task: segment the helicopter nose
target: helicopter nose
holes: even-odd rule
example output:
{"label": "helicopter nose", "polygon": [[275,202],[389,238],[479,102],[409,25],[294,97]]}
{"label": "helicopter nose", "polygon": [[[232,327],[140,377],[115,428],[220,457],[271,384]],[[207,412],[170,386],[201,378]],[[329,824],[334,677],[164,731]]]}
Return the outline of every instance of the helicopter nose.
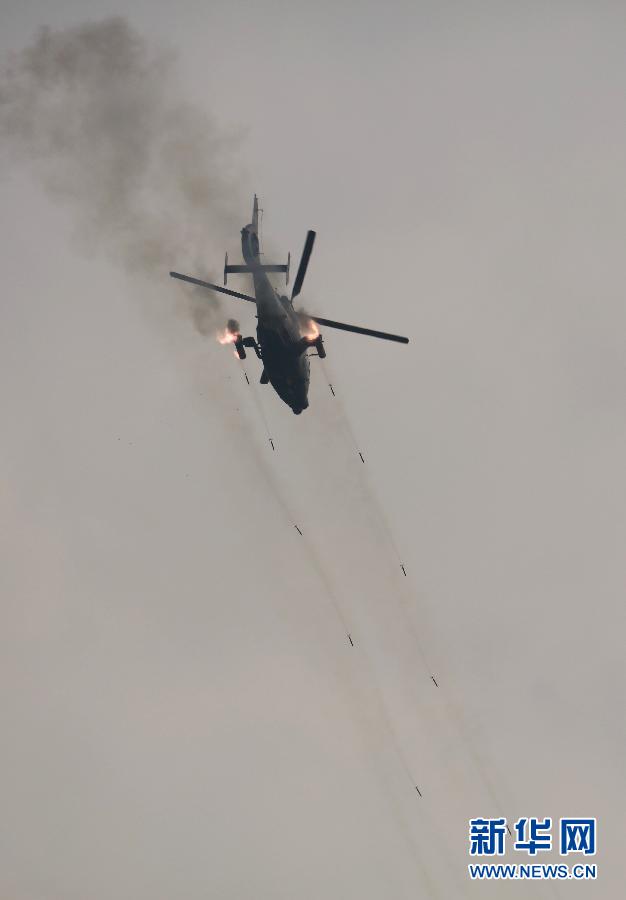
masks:
{"label": "helicopter nose", "polygon": [[300,415],[304,409],[308,408],[309,404],[308,402],[308,398],[304,397],[295,402],[294,402],[291,408],[296,415]]}

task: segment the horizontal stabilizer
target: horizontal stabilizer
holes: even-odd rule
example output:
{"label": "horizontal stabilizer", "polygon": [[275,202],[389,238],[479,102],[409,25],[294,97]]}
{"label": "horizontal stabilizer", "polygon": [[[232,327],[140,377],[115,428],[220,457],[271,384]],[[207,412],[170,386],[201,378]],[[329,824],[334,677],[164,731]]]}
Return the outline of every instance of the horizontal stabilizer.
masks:
{"label": "horizontal stabilizer", "polygon": [[227,285],[227,278],[228,274],[250,274],[260,271],[267,273],[285,273],[286,277],[286,284],[289,283],[290,255],[288,255],[288,259],[286,264],[260,264],[253,266],[242,264],[229,265],[228,260],[228,253],[225,257],[224,274],[224,284]]}
{"label": "horizontal stabilizer", "polygon": [[225,268],[225,272],[229,274],[232,273],[251,273],[255,271],[274,272],[287,272],[287,264],[268,264],[266,265],[260,265],[253,267],[246,265],[227,265]]}

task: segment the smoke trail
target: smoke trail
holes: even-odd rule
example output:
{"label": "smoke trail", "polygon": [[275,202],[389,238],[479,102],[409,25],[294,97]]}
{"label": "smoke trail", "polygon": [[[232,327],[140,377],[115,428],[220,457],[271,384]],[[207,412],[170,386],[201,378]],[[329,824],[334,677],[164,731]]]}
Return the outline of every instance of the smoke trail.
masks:
{"label": "smoke trail", "polygon": [[[9,160],[30,162],[48,190],[71,207],[76,215],[76,231],[81,247],[101,251],[132,274],[160,282],[172,263],[188,265],[203,275],[201,262],[210,252],[211,246],[233,227],[231,218],[238,191],[230,163],[236,142],[222,135],[206,112],[185,102],[177,82],[174,57],[170,52],[152,47],[122,18],[117,17],[60,30],[43,29],[32,44],[13,56],[0,77],[0,136]],[[206,290],[199,295],[188,291],[189,311],[198,330],[204,334],[211,330],[219,302]]]}

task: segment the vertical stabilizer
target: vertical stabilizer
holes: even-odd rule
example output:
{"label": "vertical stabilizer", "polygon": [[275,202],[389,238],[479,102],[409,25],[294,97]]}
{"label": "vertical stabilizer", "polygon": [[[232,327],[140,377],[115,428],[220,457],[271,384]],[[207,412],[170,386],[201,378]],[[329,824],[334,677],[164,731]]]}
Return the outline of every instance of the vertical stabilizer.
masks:
{"label": "vertical stabilizer", "polygon": [[258,234],[258,199],[256,194],[254,195],[253,208],[251,227],[251,230]]}
{"label": "vertical stabilizer", "polygon": [[260,249],[258,231],[258,216],[259,212],[257,195],[255,193],[253,203],[252,222],[243,228],[241,233],[242,241],[242,253],[245,261],[248,266],[258,266],[260,263]]}

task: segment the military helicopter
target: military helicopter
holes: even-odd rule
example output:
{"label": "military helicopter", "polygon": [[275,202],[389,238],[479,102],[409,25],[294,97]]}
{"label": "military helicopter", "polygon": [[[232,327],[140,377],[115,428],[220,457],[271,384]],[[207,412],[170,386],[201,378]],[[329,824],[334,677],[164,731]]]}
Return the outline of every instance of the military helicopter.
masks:
{"label": "military helicopter", "polygon": [[281,399],[298,415],[309,406],[308,395],[310,375],[309,350],[315,350],[320,358],[325,358],[326,353],[319,325],[406,344],[409,338],[310,315],[294,309],[293,301],[300,294],[316,236],[313,230],[308,231],[290,298],[277,292],[268,278],[268,273],[284,273],[289,283],[290,254],[285,265],[264,264],[261,259],[259,235],[259,215],[258,198],[254,195],[252,221],[241,230],[241,244],[245,265],[229,265],[227,253],[224,268],[224,286],[229,274],[252,274],[255,296],[238,292],[177,272],[170,272],[171,277],[239,299],[255,303],[257,308],[257,339],[241,336],[236,320],[229,321],[224,342],[232,342],[239,359],[246,359],[246,348],[252,348],[263,364],[260,384],[271,384]]}

